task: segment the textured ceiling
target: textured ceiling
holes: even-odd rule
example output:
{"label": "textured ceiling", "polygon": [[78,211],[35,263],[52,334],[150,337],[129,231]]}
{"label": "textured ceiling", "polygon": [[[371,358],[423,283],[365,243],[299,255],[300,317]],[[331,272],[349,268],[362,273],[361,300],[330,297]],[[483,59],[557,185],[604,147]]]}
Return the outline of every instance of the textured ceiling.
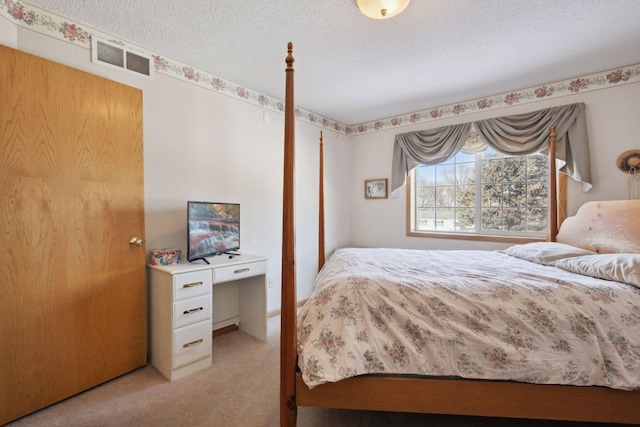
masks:
{"label": "textured ceiling", "polygon": [[287,41],[294,44],[296,92],[295,101],[297,106],[348,125],[356,124],[572,78],[640,63],[640,0],[413,0],[403,14],[386,21],[371,20],[361,15],[352,0],[193,0],[182,2],[163,0],[28,0],[28,3],[273,97],[284,99],[284,73]]}

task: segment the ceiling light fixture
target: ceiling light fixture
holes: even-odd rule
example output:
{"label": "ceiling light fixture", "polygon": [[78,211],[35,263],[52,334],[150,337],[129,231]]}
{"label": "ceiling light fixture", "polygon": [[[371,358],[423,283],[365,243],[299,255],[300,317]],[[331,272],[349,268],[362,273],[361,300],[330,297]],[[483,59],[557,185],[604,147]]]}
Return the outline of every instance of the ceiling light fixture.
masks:
{"label": "ceiling light fixture", "polygon": [[406,8],[410,1],[411,0],[354,0],[357,6],[364,15],[373,19],[389,19],[401,13]]}

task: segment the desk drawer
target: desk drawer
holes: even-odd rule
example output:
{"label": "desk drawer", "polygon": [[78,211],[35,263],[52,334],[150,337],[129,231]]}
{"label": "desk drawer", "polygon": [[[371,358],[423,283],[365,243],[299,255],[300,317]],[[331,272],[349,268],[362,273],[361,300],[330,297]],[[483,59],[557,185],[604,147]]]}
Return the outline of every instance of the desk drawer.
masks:
{"label": "desk drawer", "polygon": [[173,367],[174,369],[212,354],[212,329],[211,322],[208,320],[202,322],[187,326],[174,330],[173,335]]}
{"label": "desk drawer", "polygon": [[205,295],[185,300],[181,300],[173,304],[173,327],[176,328],[195,323],[211,318],[212,312],[212,298],[210,293]]}
{"label": "desk drawer", "polygon": [[202,270],[193,272],[177,274],[173,276],[174,290],[174,301],[190,298],[205,294],[209,294],[211,290],[212,278],[211,270]]}
{"label": "desk drawer", "polygon": [[219,268],[215,269],[213,273],[213,282],[216,283],[236,280],[248,277],[250,277],[266,273],[266,262],[263,261],[259,262],[255,262]]}

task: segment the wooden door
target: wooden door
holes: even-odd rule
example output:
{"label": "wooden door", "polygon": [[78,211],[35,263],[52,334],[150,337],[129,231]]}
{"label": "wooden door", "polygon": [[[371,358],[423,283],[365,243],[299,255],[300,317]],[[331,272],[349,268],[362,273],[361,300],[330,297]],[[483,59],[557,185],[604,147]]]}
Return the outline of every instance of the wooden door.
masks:
{"label": "wooden door", "polygon": [[0,424],[15,419],[146,364],[146,293],[144,248],[129,245],[131,237],[144,238],[142,124],[142,98],[139,90],[5,47],[0,46],[0,393]]}

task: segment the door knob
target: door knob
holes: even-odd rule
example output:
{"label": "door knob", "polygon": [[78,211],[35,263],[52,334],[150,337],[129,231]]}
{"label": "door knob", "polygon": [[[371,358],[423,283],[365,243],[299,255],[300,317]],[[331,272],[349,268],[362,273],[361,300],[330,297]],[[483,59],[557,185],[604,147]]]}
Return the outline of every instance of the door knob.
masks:
{"label": "door knob", "polygon": [[134,238],[131,238],[129,244],[133,247],[141,247],[144,245],[144,241],[143,240],[136,237],[132,237]]}

